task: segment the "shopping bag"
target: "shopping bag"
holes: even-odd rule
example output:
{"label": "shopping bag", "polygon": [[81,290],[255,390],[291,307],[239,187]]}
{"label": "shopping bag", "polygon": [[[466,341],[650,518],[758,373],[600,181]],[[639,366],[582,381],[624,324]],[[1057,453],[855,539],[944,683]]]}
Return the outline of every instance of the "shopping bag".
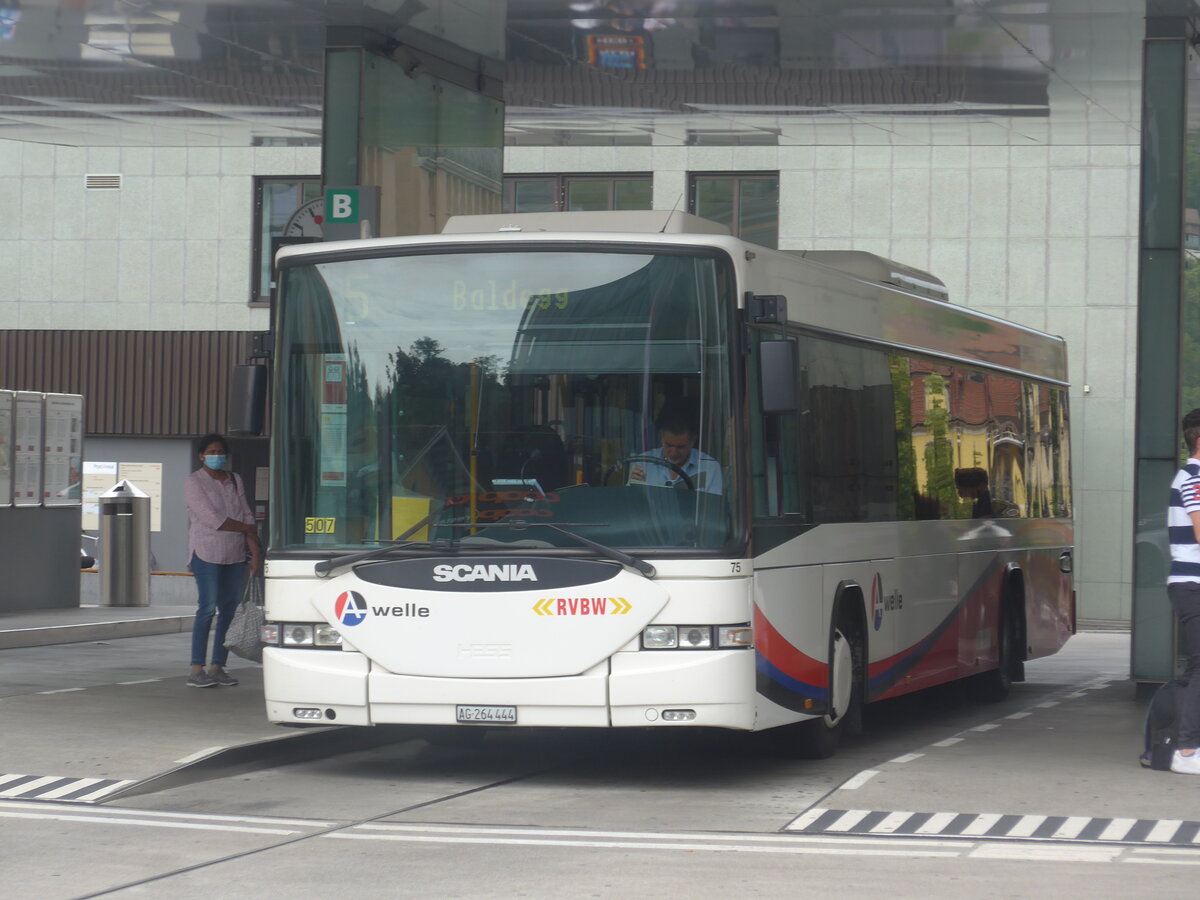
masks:
{"label": "shopping bag", "polygon": [[265,621],[264,608],[264,592],[262,578],[253,575],[248,578],[243,598],[234,615],[226,635],[225,646],[229,651],[242,658],[255,662],[262,662],[262,651],[261,630]]}

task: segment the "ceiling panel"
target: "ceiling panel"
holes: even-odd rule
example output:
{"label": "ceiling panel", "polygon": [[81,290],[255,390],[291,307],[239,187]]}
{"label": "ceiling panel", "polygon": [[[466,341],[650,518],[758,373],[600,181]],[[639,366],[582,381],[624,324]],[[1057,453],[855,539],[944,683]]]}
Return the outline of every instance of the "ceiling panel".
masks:
{"label": "ceiling panel", "polygon": [[512,144],[619,143],[681,144],[707,140],[809,144],[867,139],[900,144],[926,144],[950,133],[981,144],[1137,143],[1143,3],[1139,0],[892,0],[790,0],[774,3],[726,0],[243,0],[0,0],[0,138],[82,146],[318,144],[320,140],[323,54],[327,28],[359,28],[404,42],[412,37],[456,43],[504,65],[507,140]]}

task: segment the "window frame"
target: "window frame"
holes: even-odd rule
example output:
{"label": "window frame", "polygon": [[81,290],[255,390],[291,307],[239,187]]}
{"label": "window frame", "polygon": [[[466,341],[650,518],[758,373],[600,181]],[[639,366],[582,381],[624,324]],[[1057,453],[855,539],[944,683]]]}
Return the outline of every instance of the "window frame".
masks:
{"label": "window frame", "polygon": [[[606,182],[608,187],[608,210],[613,210],[617,181],[645,181],[653,189],[653,172],[639,171],[636,172],[616,172],[599,174],[569,173],[548,174],[544,173],[532,173],[506,174],[503,179],[502,192],[502,208],[505,213],[516,214],[515,203],[516,185],[520,183],[540,182],[553,184],[554,207],[553,211],[566,211],[570,185],[579,182]],[[652,209],[653,200],[645,209]]]}
{"label": "window frame", "polygon": [[[264,253],[271,254],[270,248],[264,248],[264,215],[269,215],[266,198],[270,196],[265,187],[274,184],[295,184],[303,197],[307,185],[315,185],[317,189],[315,196],[319,196],[322,184],[320,174],[307,175],[253,175],[253,189],[252,242],[250,266],[250,286],[248,304],[251,308],[270,308],[273,297],[269,285],[266,293],[263,292],[262,277],[263,273]],[[270,269],[271,265],[268,260],[267,267],[268,286],[271,281]],[[307,200],[302,201],[287,214],[289,216]]]}
{"label": "window frame", "polygon": [[731,221],[719,223],[726,225],[734,237],[741,237],[741,203],[743,183],[754,181],[775,181],[775,225],[776,245],[778,244],[779,224],[780,174],[777,170],[749,172],[707,171],[688,172],[688,213],[695,215],[703,215],[697,212],[697,200],[698,182],[702,180],[727,180],[732,182]]}

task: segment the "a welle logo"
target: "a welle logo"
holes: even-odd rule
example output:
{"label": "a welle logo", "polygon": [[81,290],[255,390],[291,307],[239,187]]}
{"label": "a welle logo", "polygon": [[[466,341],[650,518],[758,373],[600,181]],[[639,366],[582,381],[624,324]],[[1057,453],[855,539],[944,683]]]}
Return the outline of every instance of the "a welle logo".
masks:
{"label": "a welle logo", "polygon": [[537,582],[538,578],[531,564],[459,564],[455,565],[443,564],[433,566],[433,580],[440,583],[455,582]]}

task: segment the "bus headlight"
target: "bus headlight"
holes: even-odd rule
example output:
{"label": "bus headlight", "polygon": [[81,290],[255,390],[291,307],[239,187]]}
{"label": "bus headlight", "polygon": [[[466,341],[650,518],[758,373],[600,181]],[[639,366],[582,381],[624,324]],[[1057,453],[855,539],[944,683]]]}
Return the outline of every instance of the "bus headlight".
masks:
{"label": "bus headlight", "polygon": [[343,640],[338,628],[326,623],[299,623],[279,622],[264,624],[261,631],[262,640],[265,645],[296,649],[342,650]]}
{"label": "bus headlight", "polygon": [[718,646],[722,648],[749,647],[753,645],[753,628],[749,625],[735,625],[731,626],[718,626]]}
{"label": "bus headlight", "polygon": [[652,625],[643,630],[642,643],[644,649],[671,649],[678,647],[678,631],[677,626],[669,625]]}
{"label": "bus headlight", "polygon": [[649,625],[642,631],[641,645],[643,650],[703,650],[748,648],[753,646],[753,629],[749,623],[733,625]]}
{"label": "bus headlight", "polygon": [[314,627],[310,624],[287,623],[282,626],[284,647],[314,647]]}
{"label": "bus headlight", "polygon": [[314,645],[320,647],[340,647],[342,643],[342,638],[338,630],[327,624],[317,624],[314,630]]}

